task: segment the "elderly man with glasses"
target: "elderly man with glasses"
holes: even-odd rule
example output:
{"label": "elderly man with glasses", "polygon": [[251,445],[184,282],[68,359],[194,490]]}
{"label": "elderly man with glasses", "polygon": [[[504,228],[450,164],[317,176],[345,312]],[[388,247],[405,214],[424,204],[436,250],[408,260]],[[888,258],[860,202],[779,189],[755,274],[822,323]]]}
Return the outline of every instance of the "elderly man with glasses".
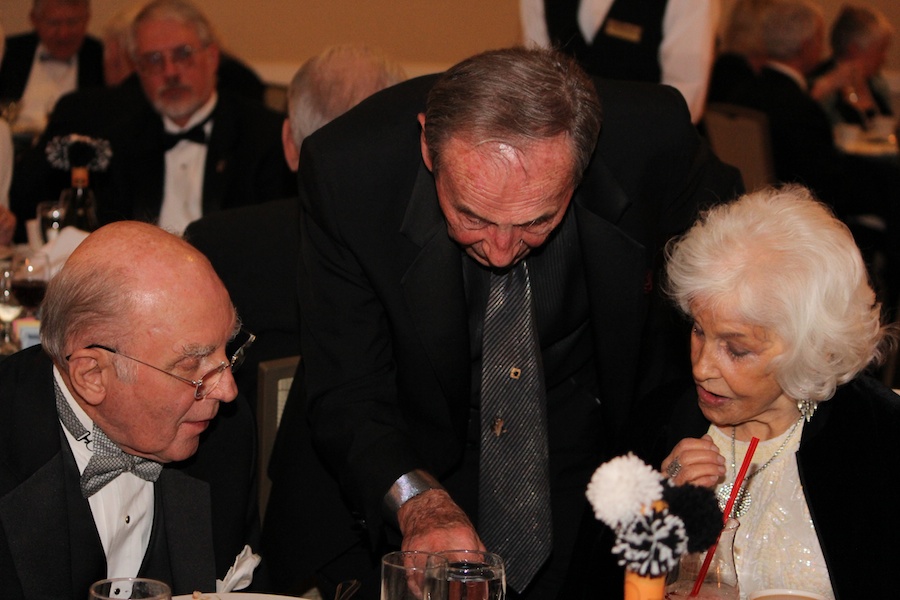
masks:
{"label": "elderly man with glasses", "polygon": [[259,529],[255,471],[255,441],[252,415],[243,397],[239,397],[232,374],[255,336],[243,330],[226,289],[203,254],[175,236],[149,224],[126,221],[102,227],[79,246],[49,286],[43,306],[42,343],[0,362],[0,572],[4,598],[82,598],[93,581],[107,577],[150,577],[168,582],[175,594],[214,590],[245,545],[256,548]]}

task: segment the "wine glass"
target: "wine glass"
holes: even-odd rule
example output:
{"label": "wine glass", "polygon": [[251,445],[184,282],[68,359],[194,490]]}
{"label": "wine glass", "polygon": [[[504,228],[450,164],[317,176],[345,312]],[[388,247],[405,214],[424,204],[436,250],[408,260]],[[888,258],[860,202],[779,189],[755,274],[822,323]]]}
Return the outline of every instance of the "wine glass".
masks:
{"label": "wine glass", "polygon": [[143,578],[112,578],[98,581],[91,585],[89,592],[89,600],[110,600],[123,598],[138,600],[171,600],[171,591],[168,585],[160,581]]}
{"label": "wine glass", "polygon": [[448,600],[504,600],[506,596],[505,566],[502,558],[494,553],[472,550],[453,550],[438,553],[449,561],[447,574],[448,582]]}
{"label": "wine glass", "polygon": [[19,349],[17,344],[12,341],[10,333],[12,321],[16,319],[21,313],[23,308],[16,298],[12,291],[12,273],[11,262],[7,260],[0,260],[0,327],[2,327],[0,345],[0,356],[6,356],[15,353]]}
{"label": "wine glass", "polygon": [[14,255],[12,263],[13,274],[11,284],[12,292],[25,309],[25,313],[30,316],[35,316],[45,294],[50,277],[50,262],[47,254],[30,250],[21,250]]}
{"label": "wine glass", "polygon": [[38,203],[37,210],[37,216],[40,226],[43,244],[55,240],[63,226],[66,216],[65,205],[57,201],[47,201]]}
{"label": "wine glass", "polygon": [[447,572],[448,564],[446,559],[435,554],[417,551],[396,551],[385,555],[382,559],[381,600],[447,600]]}

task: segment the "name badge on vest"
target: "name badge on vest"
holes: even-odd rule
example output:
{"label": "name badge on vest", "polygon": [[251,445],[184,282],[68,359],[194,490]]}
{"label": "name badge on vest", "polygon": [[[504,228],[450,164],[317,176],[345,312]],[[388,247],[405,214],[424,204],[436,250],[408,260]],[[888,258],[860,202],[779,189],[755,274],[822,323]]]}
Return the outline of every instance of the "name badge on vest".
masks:
{"label": "name badge on vest", "polygon": [[605,34],[611,37],[616,38],[633,43],[640,43],[642,37],[643,29],[641,25],[626,22],[614,19],[607,19],[604,29]]}

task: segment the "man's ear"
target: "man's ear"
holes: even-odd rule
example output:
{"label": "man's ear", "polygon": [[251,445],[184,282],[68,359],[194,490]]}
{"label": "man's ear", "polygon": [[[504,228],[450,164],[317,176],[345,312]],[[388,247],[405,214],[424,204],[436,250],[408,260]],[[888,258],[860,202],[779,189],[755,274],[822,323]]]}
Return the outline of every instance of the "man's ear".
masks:
{"label": "man's ear", "polygon": [[432,161],[425,135],[425,113],[419,113],[417,118],[421,126],[420,139],[421,152],[424,163],[426,167],[429,171],[433,171]]}
{"label": "man's ear", "polygon": [[68,379],[73,389],[71,391],[79,396],[92,406],[97,406],[103,402],[106,397],[110,387],[111,379],[116,377],[114,366],[108,352],[95,348],[81,349],[70,355],[68,362]]}
{"label": "man's ear", "polygon": [[296,173],[299,167],[299,157],[300,151],[294,140],[291,125],[289,119],[285,117],[282,128],[282,142],[284,155],[289,168]]}

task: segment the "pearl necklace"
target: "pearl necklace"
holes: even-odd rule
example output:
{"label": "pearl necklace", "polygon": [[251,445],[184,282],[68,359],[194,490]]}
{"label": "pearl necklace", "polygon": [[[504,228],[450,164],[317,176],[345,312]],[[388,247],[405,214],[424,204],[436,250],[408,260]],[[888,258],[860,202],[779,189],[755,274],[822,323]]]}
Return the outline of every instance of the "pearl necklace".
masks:
{"label": "pearl necklace", "polygon": [[[732,512],[733,517],[739,519],[747,513],[752,503],[752,496],[748,488],[751,480],[758,474],[765,470],[782,452],[803,420],[803,416],[793,425],[784,441],[770,458],[760,467],[746,476],[736,497]],[[720,487],[717,496],[720,509],[724,511],[734,485],[734,481]],[[736,480],[736,427],[732,426],[731,446],[732,456],[731,467]]]}

